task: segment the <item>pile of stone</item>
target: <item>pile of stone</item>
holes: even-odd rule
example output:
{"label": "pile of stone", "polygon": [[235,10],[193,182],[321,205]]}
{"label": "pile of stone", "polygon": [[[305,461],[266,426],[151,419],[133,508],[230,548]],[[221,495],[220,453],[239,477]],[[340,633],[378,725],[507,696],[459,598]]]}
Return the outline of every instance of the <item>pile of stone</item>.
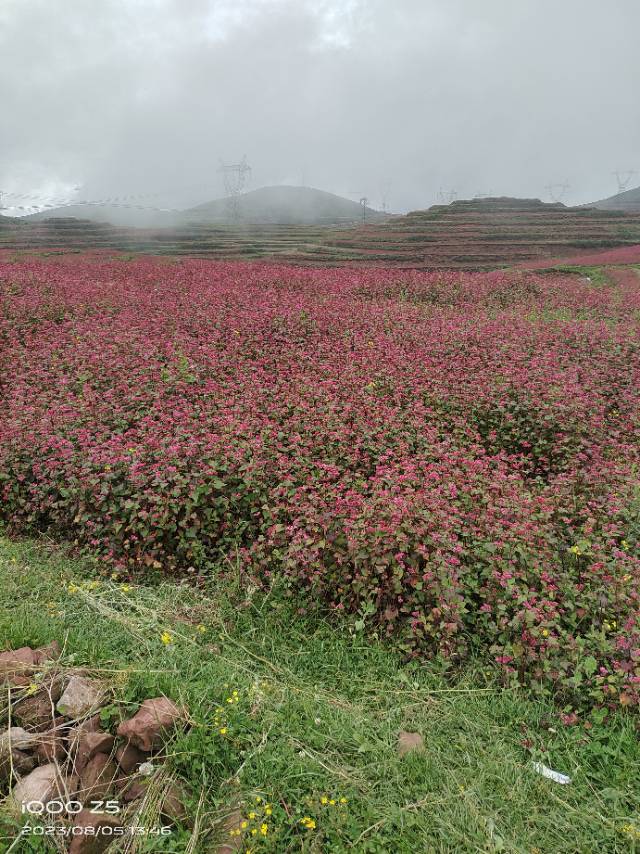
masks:
{"label": "pile of stone", "polygon": [[185,821],[184,792],[162,772],[163,751],[173,732],[186,724],[187,711],[164,696],[145,700],[135,714],[120,723],[115,734],[106,731],[101,724],[101,711],[110,701],[110,690],[102,680],[91,677],[86,671],[59,667],[60,648],[55,642],[48,646],[34,649],[27,647],[0,653],[0,684],[7,700],[3,728],[0,732],[0,786],[10,810],[19,816],[27,814],[45,824],[65,824],[69,829],[69,854],[99,854],[121,833],[139,810],[140,802],[161,780],[160,791],[154,791],[158,820],[165,824]]}

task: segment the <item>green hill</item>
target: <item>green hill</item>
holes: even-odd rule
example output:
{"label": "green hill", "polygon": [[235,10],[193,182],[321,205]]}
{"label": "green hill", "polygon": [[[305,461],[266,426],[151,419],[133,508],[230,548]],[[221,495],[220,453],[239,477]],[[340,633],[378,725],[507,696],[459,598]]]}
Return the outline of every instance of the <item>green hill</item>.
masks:
{"label": "green hill", "polygon": [[603,200],[595,202],[589,206],[605,210],[619,210],[634,213],[640,212],[640,187],[639,187],[615,195]]}
{"label": "green hill", "polygon": [[[334,224],[360,222],[362,218],[362,208],[359,202],[350,200],[328,192],[304,186],[288,186],[283,185],[260,188],[241,195],[237,198],[238,220],[251,224],[278,224],[307,225]],[[228,199],[222,198],[185,210],[184,215],[189,221],[208,222],[228,222],[230,218],[230,204]],[[366,214],[368,220],[380,221],[386,217],[368,206]]]}

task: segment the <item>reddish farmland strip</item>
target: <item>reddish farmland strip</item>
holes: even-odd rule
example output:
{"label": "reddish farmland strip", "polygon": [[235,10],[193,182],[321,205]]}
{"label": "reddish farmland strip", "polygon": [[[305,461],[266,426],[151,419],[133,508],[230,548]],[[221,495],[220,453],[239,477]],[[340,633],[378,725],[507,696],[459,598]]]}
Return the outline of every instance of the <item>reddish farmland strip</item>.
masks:
{"label": "reddish farmland strip", "polygon": [[440,653],[456,661],[474,651],[494,658],[512,676],[583,702],[637,703],[640,679],[639,586],[640,291],[631,278],[599,290],[574,277],[540,277],[522,272],[479,274],[302,269],[284,266],[186,261],[175,264],[149,259],[121,262],[75,256],[61,261],[0,262],[0,401],[0,466],[2,513],[15,529],[37,529],[74,540],[134,574],[150,567],[170,574],[215,572],[221,554],[237,555],[244,574],[267,584],[274,572],[282,576],[305,608],[317,601],[336,613],[355,615],[398,639],[411,654]]}

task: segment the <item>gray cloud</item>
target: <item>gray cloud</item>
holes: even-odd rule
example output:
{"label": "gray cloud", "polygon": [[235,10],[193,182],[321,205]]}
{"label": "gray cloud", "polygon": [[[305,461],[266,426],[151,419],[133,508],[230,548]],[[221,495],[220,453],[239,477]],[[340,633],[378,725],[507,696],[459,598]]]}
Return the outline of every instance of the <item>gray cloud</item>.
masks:
{"label": "gray cloud", "polygon": [[219,159],[236,159],[246,153],[253,168],[253,185],[302,182],[340,193],[366,193],[376,204],[383,184],[390,183],[389,200],[396,211],[422,207],[434,202],[439,187],[455,187],[461,197],[483,192],[540,197],[549,181],[570,181],[569,201],[584,202],[615,191],[612,169],[640,167],[640,54],[637,49],[640,15],[638,0],[482,0],[159,0],[3,0],[0,9],[0,187],[7,190],[55,190],[83,184],[82,194],[92,198],[163,190],[163,201],[179,205],[220,195]]}

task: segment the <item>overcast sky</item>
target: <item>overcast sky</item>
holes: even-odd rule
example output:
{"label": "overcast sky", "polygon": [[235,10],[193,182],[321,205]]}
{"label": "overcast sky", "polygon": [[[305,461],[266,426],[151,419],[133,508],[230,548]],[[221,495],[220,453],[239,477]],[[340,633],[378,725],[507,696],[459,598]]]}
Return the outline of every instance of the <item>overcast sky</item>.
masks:
{"label": "overcast sky", "polygon": [[[0,190],[63,198],[80,184],[79,199],[156,192],[162,204],[186,204],[222,195],[219,160],[236,161],[245,153],[252,168],[251,187],[280,183],[307,184],[357,198],[365,193],[377,207],[386,188],[391,210],[404,211],[434,204],[439,189],[455,189],[460,198],[482,193],[546,198],[546,184],[568,182],[567,202],[583,203],[616,192],[615,169],[640,169],[640,0],[250,0],[0,0]],[[5,196],[5,204],[18,204],[15,196]]]}

